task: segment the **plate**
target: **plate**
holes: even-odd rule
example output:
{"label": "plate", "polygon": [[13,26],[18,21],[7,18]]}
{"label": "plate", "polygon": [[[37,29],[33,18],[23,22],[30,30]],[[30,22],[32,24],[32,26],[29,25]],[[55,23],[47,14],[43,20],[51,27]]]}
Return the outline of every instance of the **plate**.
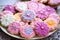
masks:
{"label": "plate", "polygon": [[[1,26],[2,27],[0,27],[2,31],[6,33],[8,35],[18,39],[25,39],[27,38],[23,38],[19,36],[13,35],[9,33],[8,32],[5,28]],[[37,36],[30,39],[40,39],[45,38],[49,36],[55,32],[57,31],[57,29],[53,31],[49,33],[47,33],[49,34],[44,37],[39,37]]]}

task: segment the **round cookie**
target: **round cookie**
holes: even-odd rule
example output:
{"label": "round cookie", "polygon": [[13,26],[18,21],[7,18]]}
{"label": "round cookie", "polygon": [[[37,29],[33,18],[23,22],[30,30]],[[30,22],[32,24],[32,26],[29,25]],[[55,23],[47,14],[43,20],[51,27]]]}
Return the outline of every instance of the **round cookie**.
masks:
{"label": "round cookie", "polygon": [[30,24],[34,30],[35,25],[34,27],[34,25],[38,22],[44,22],[39,18],[34,18],[34,19]]}
{"label": "round cookie", "polygon": [[56,19],[51,17],[47,19],[44,21],[48,26],[49,27],[49,31],[52,31],[58,28],[57,25],[58,27],[58,23]]}
{"label": "round cookie", "polygon": [[27,9],[27,4],[23,2],[17,2],[15,5],[16,11],[17,9],[20,13],[21,12]]}
{"label": "round cookie", "polygon": [[47,6],[41,3],[38,3],[38,11],[43,10],[45,10],[43,9]]}
{"label": "round cookie", "polygon": [[49,6],[47,6],[43,9],[46,10],[49,14],[56,13],[56,11],[53,7]]}
{"label": "round cookie", "polygon": [[48,3],[50,5],[56,5],[60,4],[60,0],[49,0]]}
{"label": "round cookie", "polygon": [[27,39],[31,38],[35,36],[35,34],[31,26],[30,25],[26,25],[20,29],[21,36],[27,38]]}
{"label": "round cookie", "polygon": [[40,0],[31,0],[29,1],[37,2]]}
{"label": "round cookie", "polygon": [[15,21],[16,20],[20,20],[21,22],[21,20],[20,16],[21,18],[20,14],[22,13],[16,13],[14,16]]}
{"label": "round cookie", "polygon": [[3,11],[7,10],[12,12],[14,14],[15,13],[15,9],[13,5],[6,5],[3,9]]}
{"label": "round cookie", "polygon": [[8,25],[8,29],[7,29],[9,33],[14,34],[18,34],[20,30],[20,24],[16,22],[13,22]]}
{"label": "round cookie", "polygon": [[33,20],[35,16],[35,12],[32,10],[29,9],[22,12],[22,19],[28,21],[29,21]]}
{"label": "round cookie", "polygon": [[37,17],[42,19],[43,20],[47,18],[48,18],[49,15],[56,12],[55,9],[49,6],[44,6],[46,7],[41,9],[43,10],[39,10],[36,14]]}
{"label": "round cookie", "polygon": [[45,3],[49,1],[48,0],[37,0],[41,3]]}
{"label": "round cookie", "polygon": [[49,28],[46,23],[42,22],[37,22],[35,25],[35,26],[34,30],[37,35],[40,36],[44,36],[48,35],[49,31]]}
{"label": "round cookie", "polygon": [[46,12],[46,10],[41,10],[37,12],[36,15],[37,17],[43,20],[47,18],[49,14],[50,13]]}
{"label": "round cookie", "polygon": [[57,13],[60,14],[60,5],[58,5],[57,8]]}
{"label": "round cookie", "polygon": [[6,27],[12,22],[15,20],[13,15],[11,14],[8,14],[4,15],[1,19],[1,24]]}
{"label": "round cookie", "polygon": [[29,3],[28,1],[28,8],[35,11],[36,13],[38,10],[38,4],[39,3],[30,1]]}
{"label": "round cookie", "polygon": [[58,24],[60,20],[60,19],[58,14],[56,13],[52,13],[54,14],[50,14],[49,17],[50,18],[55,18],[53,19],[57,20]]}

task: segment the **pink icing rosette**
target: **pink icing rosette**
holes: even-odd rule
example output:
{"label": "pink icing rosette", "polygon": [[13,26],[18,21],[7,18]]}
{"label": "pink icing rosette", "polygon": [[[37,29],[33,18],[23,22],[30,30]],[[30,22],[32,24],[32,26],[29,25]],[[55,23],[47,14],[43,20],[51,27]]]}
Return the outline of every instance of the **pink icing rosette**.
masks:
{"label": "pink icing rosette", "polygon": [[29,3],[28,1],[28,8],[35,11],[36,13],[38,10],[38,4],[39,3],[30,1]]}
{"label": "pink icing rosette", "polygon": [[49,27],[47,26],[48,25],[43,22],[37,22],[34,29],[35,33],[40,36],[46,36],[49,32]]}
{"label": "pink icing rosette", "polygon": [[45,7],[38,11],[36,14],[37,17],[43,19],[43,20],[47,18],[50,14],[55,13],[56,13],[55,9],[49,6],[45,6]]}
{"label": "pink icing rosette", "polygon": [[7,10],[13,12],[11,13],[15,13],[15,9],[13,5],[6,5],[3,10],[3,11]]}
{"label": "pink icing rosette", "polygon": [[29,1],[37,2],[40,0],[31,0]]}
{"label": "pink icing rosette", "polygon": [[52,5],[56,5],[60,3],[60,0],[49,0],[48,4]]}
{"label": "pink icing rosette", "polygon": [[12,22],[12,23],[8,25],[8,31],[12,34],[18,34],[20,29],[20,24],[16,22]]}
{"label": "pink icing rosette", "polygon": [[57,20],[58,24],[60,20],[60,19],[58,14],[54,13],[55,14],[51,14],[50,13],[49,18],[55,18],[53,19]]}

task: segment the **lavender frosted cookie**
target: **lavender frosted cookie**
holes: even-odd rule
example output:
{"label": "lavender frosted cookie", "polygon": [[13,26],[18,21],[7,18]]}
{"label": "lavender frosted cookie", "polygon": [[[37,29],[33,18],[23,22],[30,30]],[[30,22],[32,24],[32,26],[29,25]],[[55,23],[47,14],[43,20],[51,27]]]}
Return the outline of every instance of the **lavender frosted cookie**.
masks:
{"label": "lavender frosted cookie", "polygon": [[3,11],[7,10],[12,12],[14,14],[15,13],[15,9],[13,5],[6,5],[3,10]]}
{"label": "lavender frosted cookie", "polygon": [[49,28],[46,23],[42,22],[37,22],[34,29],[35,33],[40,36],[44,36],[48,35],[49,31]]}
{"label": "lavender frosted cookie", "polygon": [[22,19],[25,20],[29,21],[34,19],[35,15],[35,12],[32,10],[28,10],[30,9],[23,11],[22,14]]}
{"label": "lavender frosted cookie", "polygon": [[12,22],[15,20],[13,15],[11,14],[8,14],[4,15],[1,19],[1,24],[6,27]]}
{"label": "lavender frosted cookie", "polygon": [[14,34],[18,34],[20,30],[20,24],[16,22],[13,22],[8,25],[8,29],[7,29],[9,33]]}

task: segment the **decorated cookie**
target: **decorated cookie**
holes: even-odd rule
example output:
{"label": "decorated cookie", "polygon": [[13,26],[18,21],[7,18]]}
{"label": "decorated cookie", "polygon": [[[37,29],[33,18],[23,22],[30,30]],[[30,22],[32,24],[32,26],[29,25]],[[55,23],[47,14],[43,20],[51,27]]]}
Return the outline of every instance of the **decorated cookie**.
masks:
{"label": "decorated cookie", "polygon": [[15,13],[15,9],[13,5],[6,5],[3,10],[6,11],[4,10],[12,11],[10,12]]}
{"label": "decorated cookie", "polygon": [[35,26],[34,30],[37,35],[42,36],[46,36],[49,32],[49,28],[46,23],[42,22],[37,22],[35,25]]}
{"label": "decorated cookie", "polygon": [[34,25],[38,22],[44,22],[39,18],[34,18],[34,20],[29,24],[33,27],[32,28],[36,27]]}
{"label": "decorated cookie", "polygon": [[56,13],[55,9],[54,8],[50,6],[47,6],[43,9],[46,10],[49,14]]}
{"label": "decorated cookie", "polygon": [[42,19],[43,20],[47,18],[50,14],[55,13],[56,13],[55,9],[49,6],[44,6],[46,7],[41,9],[43,10],[39,10],[36,14],[37,17]]}
{"label": "decorated cookie", "polygon": [[45,3],[49,0],[37,0],[41,3]]}
{"label": "decorated cookie", "polygon": [[4,15],[1,19],[1,23],[3,26],[7,26],[12,22],[15,20],[13,15],[11,14],[8,14]]}
{"label": "decorated cookie", "polygon": [[15,8],[20,12],[27,9],[27,4],[23,2],[19,2],[15,4]]}
{"label": "decorated cookie", "polygon": [[60,5],[58,5],[57,8],[57,13],[60,14]]}
{"label": "decorated cookie", "polygon": [[38,3],[36,2],[28,2],[28,8],[35,11],[36,13],[38,10]]}
{"label": "decorated cookie", "polygon": [[57,20],[58,24],[60,20],[60,19],[58,14],[54,13],[55,14],[51,14],[50,13],[49,18],[55,18],[53,19]]}
{"label": "decorated cookie", "polygon": [[56,5],[60,3],[60,0],[49,0],[48,4],[52,5]]}
{"label": "decorated cookie", "polygon": [[37,2],[40,0],[31,0],[29,1]]}
{"label": "decorated cookie", "polygon": [[9,33],[14,34],[18,34],[20,30],[20,24],[16,22],[13,22],[8,25],[8,29]]}
{"label": "decorated cookie", "polygon": [[35,15],[35,12],[32,10],[28,10],[30,9],[23,11],[22,16],[23,20],[28,20],[26,21],[30,20],[29,21],[33,19],[34,19]]}
{"label": "decorated cookie", "polygon": [[52,18],[49,18],[44,21],[48,26],[49,28],[49,31],[52,31],[56,29],[57,27],[58,29],[58,23],[56,19]]}
{"label": "decorated cookie", "polygon": [[47,6],[41,3],[38,3],[38,11],[43,10],[45,10],[43,9]]}
{"label": "decorated cookie", "polygon": [[15,21],[16,20],[20,20],[21,22],[21,20],[20,16],[21,18],[20,13],[16,13],[14,16]]}
{"label": "decorated cookie", "polygon": [[1,19],[4,15],[9,14],[14,14],[10,11],[7,10],[0,12],[0,17]]}
{"label": "decorated cookie", "polygon": [[49,14],[50,13],[46,12],[46,10],[41,10],[37,12],[36,15],[37,17],[43,20],[47,18]]}
{"label": "decorated cookie", "polygon": [[0,20],[4,14],[1,12],[0,13]]}
{"label": "decorated cookie", "polygon": [[26,25],[20,29],[21,33],[21,36],[27,38],[31,38],[35,36],[35,34],[31,26],[30,25]]}

